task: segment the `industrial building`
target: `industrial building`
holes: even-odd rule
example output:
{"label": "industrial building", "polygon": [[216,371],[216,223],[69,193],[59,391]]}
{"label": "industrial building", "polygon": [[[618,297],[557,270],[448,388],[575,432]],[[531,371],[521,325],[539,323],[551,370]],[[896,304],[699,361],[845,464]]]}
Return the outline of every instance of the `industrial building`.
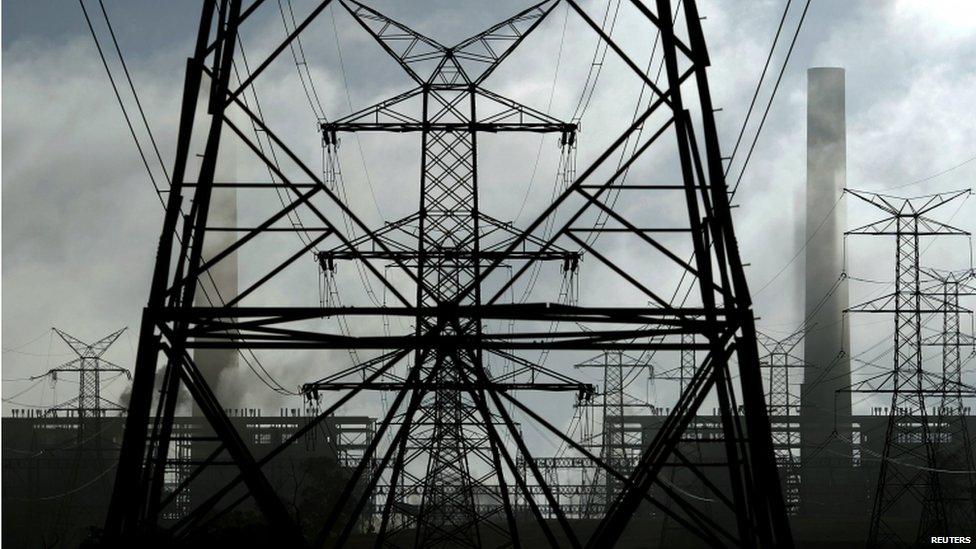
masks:
{"label": "industrial building", "polygon": [[[120,416],[84,419],[46,415],[43,411],[14,409],[9,417],[3,417],[3,545],[10,547],[76,547],[98,530],[108,505],[124,422]],[[327,420],[295,441],[266,471],[276,489],[292,494],[294,506],[316,516],[319,504],[314,499],[322,496],[322,483],[350,468],[371,441],[375,420],[364,417],[334,417]],[[254,455],[260,459],[273,447],[294,434],[309,418],[314,410],[293,408],[278,410],[276,415],[265,415],[257,409],[228,410],[228,414]],[[195,416],[178,417],[175,425],[177,445],[168,464],[167,493],[173,493],[196,464],[208,459],[214,448],[204,423]],[[177,524],[191,506],[204,500],[233,475],[226,473],[208,478],[176,496],[174,504],[165,517],[168,523]]]}

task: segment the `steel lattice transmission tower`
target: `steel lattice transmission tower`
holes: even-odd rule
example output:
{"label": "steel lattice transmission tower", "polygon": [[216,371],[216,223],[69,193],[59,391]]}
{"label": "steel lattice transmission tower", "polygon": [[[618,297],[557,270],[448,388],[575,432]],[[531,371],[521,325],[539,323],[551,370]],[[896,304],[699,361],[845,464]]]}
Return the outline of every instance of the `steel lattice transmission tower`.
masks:
{"label": "steel lattice transmission tower", "polygon": [[[975,341],[973,336],[962,332],[960,328],[960,317],[963,310],[960,305],[960,296],[976,296],[976,273],[972,269],[949,271],[927,268],[922,270],[924,275],[923,292],[940,298],[942,309],[942,330],[923,339],[923,344],[941,348],[942,361],[941,384],[941,395],[935,395],[938,403],[932,422],[938,434],[936,438],[941,444],[936,452],[940,469],[954,473],[940,473],[939,491],[944,503],[948,529],[962,528],[976,521],[976,459],[966,419],[969,413],[964,403],[964,397],[973,397],[974,389],[963,382],[961,348],[972,347]],[[926,516],[922,518],[924,525],[930,517]],[[926,505],[926,509],[938,507]]]}
{"label": "steel lattice transmission tower", "polygon": [[[868,547],[896,545],[913,546],[918,536],[927,536],[929,532],[944,531],[947,526],[946,510],[938,475],[937,445],[934,439],[926,399],[938,398],[944,388],[940,376],[923,369],[922,326],[925,318],[945,310],[939,296],[923,292],[920,258],[922,237],[964,235],[968,233],[930,218],[929,214],[938,208],[969,194],[968,190],[951,193],[942,193],[916,198],[902,198],[879,194],[848,190],[850,194],[882,211],[886,215],[882,219],[848,231],[847,235],[895,236],[895,287],[893,292],[853,307],[850,312],[894,314],[893,370],[853,385],[852,392],[877,393],[891,395],[879,476],[875,491],[868,541]],[[923,504],[928,528],[911,528],[896,521],[895,517],[922,516]]]}
{"label": "steel lattice transmission tower", "polygon": [[127,328],[123,328],[91,344],[86,343],[56,328],[51,328],[70,348],[78,357],[31,378],[51,377],[56,380],[59,373],[74,373],[78,375],[78,396],[49,409],[47,413],[71,412],[77,417],[82,428],[79,433],[85,428],[87,421],[104,417],[109,412],[125,412],[125,408],[101,396],[102,374],[114,373],[131,377],[129,370],[102,358],[104,354]]}
{"label": "steel lattice transmission tower", "polygon": [[[603,392],[601,401],[598,405],[602,413],[602,432],[600,436],[600,456],[606,463],[611,464],[622,473],[629,474],[634,460],[627,447],[633,446],[633,441],[628,439],[625,429],[625,409],[628,405],[626,395],[627,376],[633,371],[648,369],[653,377],[653,365],[648,362],[645,357],[632,357],[621,351],[603,353],[575,366],[579,368],[596,368],[603,371]],[[593,480],[593,488],[584,506],[584,516],[600,516],[622,487],[622,483],[611,476],[598,473]]]}
{"label": "steel lattice transmission tower", "polygon": [[776,339],[761,333],[758,334],[760,344],[768,353],[759,360],[769,371],[769,387],[767,393],[767,401],[773,432],[773,444],[777,463],[781,471],[781,478],[785,486],[786,503],[790,512],[795,513],[800,503],[800,467],[802,456],[800,451],[802,443],[799,427],[800,399],[793,388],[801,382],[795,373],[791,380],[791,372],[806,367],[807,363],[801,358],[793,354],[794,349],[802,340],[808,328],[804,328],[783,339]]}
{"label": "steel lattice transmission tower", "polygon": [[[558,132],[568,144],[577,128],[488,90],[482,84],[556,6],[552,1],[542,2],[449,48],[353,0],[341,2],[367,33],[373,37],[413,80],[414,88],[336,121],[321,124],[327,151],[334,154],[338,134],[365,132],[419,133],[421,137],[420,203],[417,213],[395,222],[375,234],[389,243],[394,253],[375,252],[371,241],[362,241],[362,252],[381,259],[399,261],[416,271],[416,305],[433,310],[446,304],[471,307],[481,305],[481,290],[467,291],[490,264],[494,251],[485,235],[500,232],[508,237],[492,243],[495,250],[510,243],[514,235],[508,225],[485,215],[478,207],[477,137],[483,132]],[[497,449],[472,442],[487,438],[476,425],[480,413],[474,400],[458,387],[469,382],[466,367],[484,361],[480,348],[467,355],[445,347],[424,354],[416,350],[414,362],[421,366],[420,375],[434,389],[421,401],[419,413],[406,419],[414,430],[402,439],[399,461],[420,461],[417,457],[426,457],[426,470],[420,475],[423,498],[415,518],[400,525],[418,528],[417,544],[425,546],[448,542],[479,546],[477,525],[485,520],[476,508],[475,493],[486,492],[470,470],[477,450],[498,460]],[[437,328],[447,337],[480,337],[483,323],[462,321]],[[334,268],[336,259],[356,259],[343,246],[318,254],[324,269]],[[526,254],[538,260],[574,261],[578,253],[553,250]],[[418,338],[435,330],[439,315],[418,316],[415,327]],[[397,492],[406,473],[395,467],[388,499],[392,502],[403,498]],[[412,251],[404,252],[395,237],[403,235],[419,235]],[[331,388],[326,383],[306,385],[306,392]],[[502,469],[499,461],[486,463],[487,468]],[[383,515],[384,531],[391,517]]]}
{"label": "steel lattice transmission tower", "polygon": [[[630,1],[633,19],[658,41],[665,71],[658,84],[634,60],[647,54],[610,37],[576,0],[546,0],[450,48],[352,0],[338,2],[410,76],[415,86],[400,96],[321,126],[328,150],[342,132],[387,131],[419,133],[422,159],[419,211],[399,221],[370,227],[244,99],[250,88],[333,1],[316,2],[282,42],[233,81],[238,35],[264,7],[261,1],[204,2],[195,51],[188,61],[173,174],[148,303],[144,310],[133,387],[106,534],[110,540],[131,545],[139,536],[190,539],[204,524],[250,500],[284,546],[341,545],[371,525],[377,544],[463,546],[521,544],[522,535],[542,536],[550,546],[610,547],[625,535],[639,508],[653,507],[707,545],[788,548],[792,543],[775,463],[749,293],[732,224],[707,75],[709,59],[695,1],[685,0],[675,15],[671,0]],[[584,165],[565,170],[565,187],[523,227],[498,221],[480,207],[478,162],[479,135],[511,131],[557,132],[568,156],[577,146],[574,126],[488,90],[486,80],[560,4],[594,33],[650,97]],[[631,469],[623,472],[574,440],[521,395],[541,391],[587,394],[593,388],[524,357],[526,352],[679,351],[695,348],[696,364],[677,403]],[[242,440],[189,351],[199,347],[271,352],[341,349],[380,353],[347,369],[304,385],[305,394],[336,397],[282,444],[257,457]],[[372,439],[357,464],[338,477],[341,488],[309,541],[262,469],[290,445],[354,399],[373,390],[391,396]],[[189,473],[190,480],[209,473],[217,459],[236,468],[236,476],[173,523],[161,521],[161,512],[185,486],[163,496],[177,397],[185,387],[208,425],[220,450]],[[567,519],[518,422],[530,422],[595,465],[619,486],[595,528],[580,529]],[[390,305],[307,306],[283,302],[280,273],[315,250],[325,270],[341,260],[353,262],[390,296]],[[238,227],[239,238],[208,258],[203,252],[213,189],[233,185],[240,192],[271,188],[288,193],[291,203],[262,202],[267,215],[252,226]],[[229,255],[254,249],[258,240],[290,231],[314,235],[256,255],[271,265],[227,303],[194,306],[198,282]],[[553,304],[532,294],[515,303],[505,301],[541,264],[572,271],[582,254],[597,274],[575,304]],[[690,462],[679,452],[679,443],[706,399],[717,406],[721,465]],[[274,176],[271,183],[215,180],[224,135],[243,144]],[[676,462],[704,479],[718,502],[705,512],[691,498],[667,485],[664,470]],[[625,182],[625,176],[653,153],[665,158],[660,181]],[[673,291],[655,274],[674,272],[693,282],[689,300],[678,305],[662,297]],[[649,211],[616,206],[620,194],[631,204],[661,204],[680,214],[666,227]],[[383,317],[399,317],[415,323],[404,333],[382,333]],[[512,374],[498,375],[486,366],[489,355],[518,365]],[[322,319],[356,320],[358,331],[338,331],[323,326]],[[276,152],[274,157],[234,120],[245,119]],[[317,220],[316,226],[282,226],[285,219],[298,212]],[[210,83],[206,113],[196,108],[205,75]],[[420,504],[406,502],[400,486],[419,486]],[[192,142],[203,143],[199,168],[191,168]],[[612,306],[600,295],[627,298]],[[653,269],[632,263],[635,257],[652,262]],[[491,322],[512,327],[491,332]],[[153,414],[153,393],[161,394]]]}

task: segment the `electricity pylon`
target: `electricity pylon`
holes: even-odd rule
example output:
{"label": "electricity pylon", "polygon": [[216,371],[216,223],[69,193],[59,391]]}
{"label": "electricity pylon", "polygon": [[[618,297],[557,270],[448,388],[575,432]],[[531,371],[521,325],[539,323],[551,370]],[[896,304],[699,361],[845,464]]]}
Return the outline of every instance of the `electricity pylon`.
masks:
{"label": "electricity pylon", "polygon": [[71,489],[63,494],[57,507],[57,522],[62,521],[65,514],[89,512],[91,503],[85,498],[93,493],[84,490],[97,482],[102,494],[108,493],[110,480],[99,473],[93,480],[87,480],[93,472],[101,472],[112,466],[117,448],[112,436],[107,434],[103,419],[110,414],[121,414],[126,410],[123,406],[102,396],[103,375],[110,374],[131,378],[130,371],[103,358],[105,354],[127,328],[122,328],[90,344],[82,341],[56,328],[51,328],[75,354],[76,358],[50,369],[46,372],[30,379],[49,377],[55,383],[63,374],[78,375],[78,392],[76,396],[44,410],[46,416],[72,416],[77,420],[74,435],[76,441],[74,445],[56,449],[65,457],[57,461],[66,463],[63,471],[58,471]]}
{"label": "electricity pylon", "polygon": [[[629,444],[626,436],[624,418],[626,403],[626,396],[625,370],[629,373],[635,370],[650,369],[653,376],[653,366],[643,357],[632,357],[620,351],[604,353],[576,365],[577,368],[599,368],[603,374],[603,388],[602,401],[599,405],[602,411],[602,429],[600,445],[600,455],[604,461],[614,466],[619,471],[629,474],[631,464],[633,460],[628,449]],[[603,512],[615,494],[619,493],[622,483],[611,476],[599,473],[593,480],[593,489],[585,503],[585,516],[597,516]]]}
{"label": "electricity pylon", "polygon": [[[940,297],[942,308],[942,330],[923,339],[923,344],[942,348],[941,395],[935,395],[938,406],[935,410],[933,422],[937,443],[936,456],[940,471],[939,491],[928,494],[928,501],[940,494],[945,512],[945,525],[949,531],[957,531],[976,522],[976,461],[967,422],[968,413],[963,398],[973,396],[973,388],[963,383],[961,347],[972,347],[976,341],[973,336],[962,332],[960,326],[961,307],[960,296],[976,296],[976,273],[971,269],[952,271],[924,268],[923,292]],[[925,503],[921,529],[924,532],[934,532],[940,526],[927,511],[941,506]]]}
{"label": "electricity pylon", "polygon": [[769,371],[769,387],[767,393],[767,403],[772,424],[774,450],[784,486],[786,504],[791,514],[795,514],[800,503],[800,466],[802,457],[799,425],[800,399],[793,388],[800,383],[798,372],[791,377],[791,371],[801,370],[808,364],[803,359],[793,354],[793,350],[803,339],[806,327],[782,339],[773,338],[760,332],[758,336],[760,344],[768,353],[759,360]]}
{"label": "electricity pylon", "polygon": [[[656,0],[654,9],[633,0],[633,14],[658,41],[665,68],[660,85],[639,68],[633,53],[609,36],[576,0],[546,0],[451,48],[356,2],[339,2],[417,84],[410,92],[321,127],[327,144],[344,131],[418,132],[421,142],[420,211],[393,225],[369,226],[244,99],[252,85],[332,1],[320,1],[269,54],[233,83],[238,34],[263,4],[227,0],[204,3],[195,52],[188,62],[173,175],[148,303],[144,311],[132,394],[106,533],[110,540],[131,543],[142,535],[189,538],[209,521],[251,500],[283,546],[344,545],[365,523],[377,526],[376,541],[392,545],[484,545],[496,540],[520,547],[523,529],[542,534],[549,546],[610,547],[623,537],[639,506],[654,506],[704,543],[715,546],[790,547],[792,543],[775,464],[749,293],[733,228],[707,73],[709,59],[695,1],[685,0],[676,19],[670,0]],[[565,188],[524,227],[497,221],[481,209],[478,174],[490,168],[477,163],[478,136],[486,132],[524,131],[558,132],[564,147],[577,147],[574,126],[487,90],[487,79],[561,3],[601,39],[651,98],[611,141],[567,180]],[[694,347],[697,363],[676,405],[627,475],[571,438],[546,411],[523,402],[523,392],[586,392],[589,387],[523,356],[526,352],[679,351]],[[337,398],[280,445],[257,458],[245,444],[189,352],[195,348],[278,351],[345,349],[389,351],[303,387],[307,395],[331,391]],[[309,542],[262,469],[289,445],[354,399],[371,390],[392,395],[359,462],[336,481],[342,486]],[[177,395],[185,387],[218,441],[222,459],[239,473],[171,525],[160,520],[160,512],[177,494],[161,497]],[[620,485],[595,530],[578,529],[566,517],[516,420],[530,422],[579,453]],[[321,245],[325,267],[343,259],[353,262],[391,297],[392,305],[305,306],[283,301],[295,289],[278,275]],[[677,444],[707,398],[718,403],[721,481],[709,485],[722,505],[703,512],[692,499],[666,485],[661,471],[681,458]],[[293,200],[280,207],[262,201],[267,214],[213,257],[204,257],[202,245],[209,231],[210,194],[219,186],[284,190]],[[229,255],[254,249],[256,239],[293,231],[309,233],[309,238],[250,255],[272,264],[226,304],[194,305],[199,280]],[[531,293],[520,302],[505,302],[515,288],[528,289],[536,268],[547,263],[572,266],[583,255],[596,276],[575,305],[552,304]],[[241,143],[276,176],[272,183],[215,180],[223,134]],[[667,181],[625,183],[624,177],[652,149],[675,161]],[[672,290],[652,275],[674,270],[693,282],[689,300],[678,304],[661,297]],[[615,207],[620,193],[632,204],[667,204],[682,215],[667,227],[646,210]],[[525,365],[524,376],[497,376],[487,366],[488,355]],[[422,487],[416,506],[396,496],[401,476]],[[415,322],[406,333],[381,333],[382,318],[395,316]],[[321,319],[357,319],[357,332],[337,332],[322,326]],[[234,119],[245,118],[276,151],[274,159]],[[278,222],[300,211],[321,226],[283,227]],[[204,75],[210,77],[207,112],[196,109]],[[191,143],[205,143],[198,168],[190,171]],[[151,414],[158,365],[162,368],[157,415]],[[714,464],[686,467],[704,477],[716,474]],[[654,263],[653,273],[627,259],[635,256]],[[523,497],[529,512],[517,517],[512,505]],[[189,476],[197,479],[214,465],[201,463]],[[376,486],[391,487],[376,507]],[[620,296],[624,304],[607,305],[606,295]],[[492,333],[491,322],[515,327]],[[542,515],[538,501],[546,504],[554,521]]]}
{"label": "electricity pylon", "polygon": [[130,371],[101,357],[127,328],[123,328],[91,344],[86,343],[56,328],[52,328],[78,357],[31,378],[51,377],[55,381],[61,373],[76,373],[78,377],[78,395],[47,410],[47,413],[54,415],[64,412],[73,413],[79,420],[79,437],[86,428],[88,420],[100,418],[111,412],[120,413],[126,411],[122,406],[101,396],[102,374],[114,373],[131,377]]}
{"label": "electricity pylon", "polygon": [[[363,132],[419,133],[421,140],[421,191],[418,212],[376,232],[395,252],[376,251],[371,240],[356,242],[360,255],[401,263],[416,272],[416,305],[420,307],[481,306],[481,293],[466,291],[485,269],[490,268],[494,250],[505,249],[517,234],[508,225],[483,214],[478,207],[477,141],[480,134],[504,132],[556,132],[565,136],[575,134],[576,127],[492,92],[482,84],[557,5],[552,0],[537,4],[449,48],[362,4],[351,0],[341,3],[369,35],[373,37],[413,81],[414,87],[389,99],[321,126],[328,154],[336,154],[337,134]],[[491,494],[472,472],[473,462],[491,455],[484,468],[500,470],[502,466],[497,448],[471,442],[492,439],[479,428],[480,412],[473,398],[458,388],[469,382],[468,367],[481,367],[484,357],[480,349],[471,349],[470,357],[444,346],[425,354],[416,349],[414,360],[432,390],[422,400],[418,411],[405,419],[413,428],[400,442],[400,455],[391,466],[391,483],[381,523],[380,536],[394,536],[397,530],[416,528],[416,545],[447,543],[480,546],[479,525],[487,521],[477,507],[474,493]],[[391,508],[402,508],[405,475],[401,463],[426,463],[425,471],[413,472],[422,481],[420,507],[415,513],[401,514],[393,529]],[[484,323],[464,321],[438,328],[444,334],[456,337],[479,337]],[[539,260],[574,261],[579,253],[557,250],[523,252],[526,257]],[[343,246],[318,254],[324,269],[329,269],[339,259],[357,259]],[[419,338],[435,329],[439,314],[417,316],[414,331]],[[493,498],[497,508],[505,508],[509,523],[515,521],[503,483]],[[402,234],[418,235],[415,248],[405,252],[395,239]],[[330,384],[307,384],[305,391],[327,390]]]}
{"label": "electricity pylon", "polygon": [[[916,198],[902,198],[879,194],[848,190],[851,195],[879,209],[885,215],[882,219],[848,231],[846,235],[895,236],[895,287],[893,292],[850,308],[850,312],[894,315],[894,349],[892,370],[853,385],[852,392],[889,394],[891,399],[878,478],[874,497],[868,541],[868,547],[897,545],[914,546],[918,537],[945,530],[947,517],[939,481],[936,443],[932,435],[932,422],[926,407],[926,397],[937,400],[943,388],[938,376],[924,370],[922,352],[922,327],[924,318],[946,310],[939,296],[923,292],[920,263],[921,237],[964,235],[970,234],[928,217],[934,210],[969,194],[969,190],[937,194]],[[925,533],[919,528],[909,528],[898,520],[922,516],[924,502],[927,526],[935,528]]]}

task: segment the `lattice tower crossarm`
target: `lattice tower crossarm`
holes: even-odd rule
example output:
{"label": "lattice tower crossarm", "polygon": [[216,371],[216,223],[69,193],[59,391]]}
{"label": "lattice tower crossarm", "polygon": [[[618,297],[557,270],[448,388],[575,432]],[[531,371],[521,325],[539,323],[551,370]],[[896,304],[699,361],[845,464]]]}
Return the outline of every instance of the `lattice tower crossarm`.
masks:
{"label": "lattice tower crossarm", "polygon": [[[848,190],[851,195],[879,209],[886,215],[880,220],[849,231],[847,235],[891,236],[895,237],[895,292],[850,308],[852,312],[894,314],[894,339],[893,370],[878,384],[863,383],[854,385],[854,391],[890,394],[889,415],[885,430],[879,477],[875,491],[868,540],[869,547],[888,546],[892,544],[913,545],[924,532],[941,531],[947,527],[945,505],[936,471],[938,466],[931,422],[924,397],[930,393],[929,377],[923,369],[921,332],[924,316],[943,310],[939,302],[921,291],[920,238],[924,236],[964,235],[968,233],[932,219],[927,215],[939,207],[969,194],[969,190],[910,199]],[[894,516],[921,516],[925,513],[919,528],[910,532],[898,527]]]}

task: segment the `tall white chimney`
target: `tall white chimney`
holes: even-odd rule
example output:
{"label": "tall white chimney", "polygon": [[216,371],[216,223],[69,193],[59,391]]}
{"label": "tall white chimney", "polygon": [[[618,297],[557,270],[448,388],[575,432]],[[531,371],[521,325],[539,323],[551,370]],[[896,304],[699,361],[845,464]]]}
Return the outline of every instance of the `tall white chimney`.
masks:
{"label": "tall white chimney", "polygon": [[[806,321],[804,347],[805,368],[801,394],[801,461],[803,465],[801,496],[801,506],[810,513],[821,514],[827,510],[816,504],[831,501],[830,495],[843,493],[846,478],[841,471],[850,468],[851,445],[846,442],[851,436],[851,393],[839,392],[851,385],[849,324],[843,320],[843,313],[849,304],[847,280],[840,280],[844,267],[843,242],[846,219],[845,204],[841,201],[846,177],[845,70],[825,67],[808,69],[806,222],[805,315]],[[814,456],[813,450],[829,440],[828,444]]]}

